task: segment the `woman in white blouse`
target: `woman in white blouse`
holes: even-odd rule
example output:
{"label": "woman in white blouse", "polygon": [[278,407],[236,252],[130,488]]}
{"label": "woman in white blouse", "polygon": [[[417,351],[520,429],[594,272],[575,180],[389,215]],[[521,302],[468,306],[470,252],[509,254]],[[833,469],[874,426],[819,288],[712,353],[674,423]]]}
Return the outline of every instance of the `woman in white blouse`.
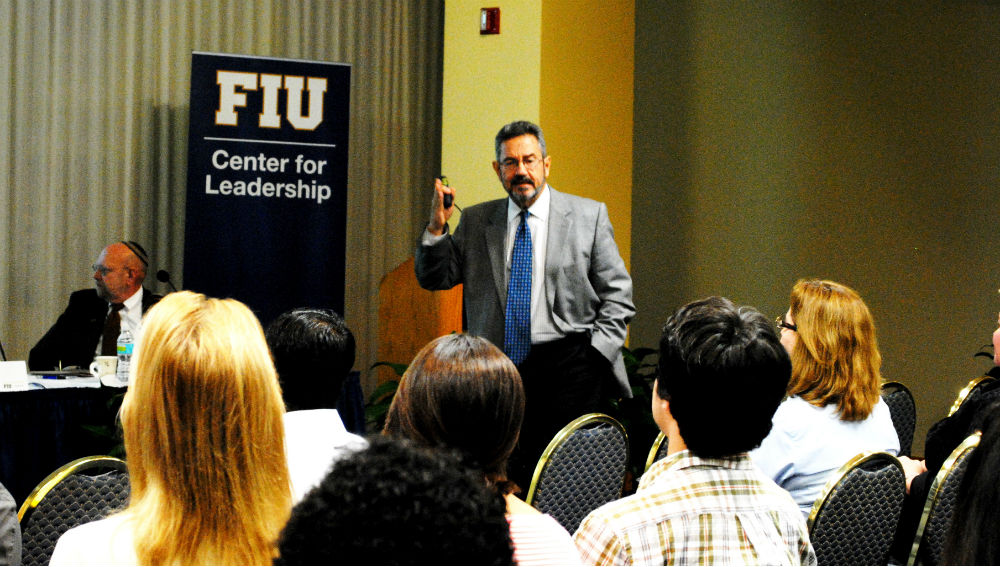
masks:
{"label": "woman in white blouse", "polygon": [[880,372],[881,360],[871,313],[858,294],[847,286],[829,280],[799,280],[792,289],[789,311],[777,321],[783,344],[792,359],[792,374],[787,391],[788,397],[774,415],[772,432],[751,455],[755,463],[778,484],[790,492],[804,515],[808,515],[812,506],[833,473],[854,456],[864,451],[886,451],[897,455],[899,443],[888,408],[880,395],[882,379]]}
{"label": "woman in white blouse", "polygon": [[569,533],[550,516],[542,514],[513,494],[518,487],[506,477],[506,462],[517,442],[524,414],[525,396],[520,376],[515,366],[506,355],[486,339],[462,334],[452,334],[435,339],[419,351],[401,380],[386,419],[385,433],[431,446],[449,448],[461,452],[467,465],[484,473],[485,479],[505,500],[515,561],[520,565],[580,564],[580,559]]}

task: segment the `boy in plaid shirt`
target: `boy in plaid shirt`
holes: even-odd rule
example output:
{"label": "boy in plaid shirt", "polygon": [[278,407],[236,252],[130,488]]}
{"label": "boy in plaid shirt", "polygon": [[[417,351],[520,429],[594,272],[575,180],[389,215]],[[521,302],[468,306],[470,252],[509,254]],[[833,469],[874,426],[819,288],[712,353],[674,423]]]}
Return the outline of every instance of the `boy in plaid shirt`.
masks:
{"label": "boy in plaid shirt", "polygon": [[669,441],[668,456],[650,467],[641,480],[637,493],[599,508],[584,520],[574,537],[584,563],[626,565],[816,565],[816,559],[803,518],[791,496],[755,467],[746,452],[758,446],[770,431],[772,415],[784,397],[792,366],[771,322],[751,307],[737,307],[726,298],[712,297],[683,306],[665,324],[660,344],[659,376],[654,386],[652,409],[654,419]]}

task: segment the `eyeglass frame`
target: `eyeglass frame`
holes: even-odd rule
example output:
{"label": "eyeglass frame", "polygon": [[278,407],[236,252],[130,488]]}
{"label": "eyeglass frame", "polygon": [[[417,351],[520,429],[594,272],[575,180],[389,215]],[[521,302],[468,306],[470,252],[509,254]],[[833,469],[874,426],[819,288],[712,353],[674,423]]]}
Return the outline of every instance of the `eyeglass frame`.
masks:
{"label": "eyeglass frame", "polygon": [[793,332],[797,332],[797,326],[794,324],[786,322],[783,317],[779,315],[775,319],[774,321],[779,333],[784,329],[787,329]]}

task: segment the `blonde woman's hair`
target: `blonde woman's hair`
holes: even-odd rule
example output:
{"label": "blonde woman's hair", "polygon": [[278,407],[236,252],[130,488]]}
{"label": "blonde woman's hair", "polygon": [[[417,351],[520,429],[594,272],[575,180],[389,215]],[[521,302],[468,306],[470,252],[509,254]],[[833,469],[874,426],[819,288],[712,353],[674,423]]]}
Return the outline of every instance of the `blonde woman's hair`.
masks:
{"label": "blonde woman's hair", "polygon": [[821,407],[831,403],[836,405],[841,421],[862,421],[870,415],[879,399],[882,379],[880,374],[881,358],[877,343],[874,324],[870,311],[855,291],[847,286],[827,280],[799,280],[792,289],[790,301],[790,313],[797,330],[797,339],[791,355],[792,373],[787,394],[795,395],[812,404]]}
{"label": "blonde woman's hair", "polygon": [[122,420],[131,488],[131,502],[125,513],[133,525],[136,555],[141,565],[270,564],[277,553],[275,542],[291,511],[290,483],[284,448],[283,405],[279,385],[260,324],[250,310],[239,301],[208,298],[200,294],[182,291],[168,295],[148,311],[134,361],[131,384],[122,405]]}

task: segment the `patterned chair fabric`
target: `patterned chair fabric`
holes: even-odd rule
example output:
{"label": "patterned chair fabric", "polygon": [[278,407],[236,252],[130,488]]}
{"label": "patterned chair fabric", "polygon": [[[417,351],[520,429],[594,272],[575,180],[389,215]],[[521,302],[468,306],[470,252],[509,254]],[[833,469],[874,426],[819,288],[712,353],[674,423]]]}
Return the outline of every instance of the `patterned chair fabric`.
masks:
{"label": "patterned chair fabric", "polygon": [[889,553],[906,493],[905,475],[901,464],[895,456],[885,452],[861,453],[849,461],[834,475],[813,507],[808,520],[810,536],[820,565],[887,565]]}
{"label": "patterned chair fabric", "polygon": [[628,440],[624,427],[610,416],[595,413],[582,416],[564,427],[550,442],[536,466],[526,502],[554,518],[570,533],[574,532],[587,514],[604,504],[620,497],[623,489],[629,454]]}
{"label": "patterned chair fabric", "polygon": [[942,466],[931,485],[910,553],[908,565],[939,565],[942,554],[945,540],[951,525],[956,507],[959,489],[973,451],[978,446],[982,432],[976,432],[965,439],[949,456]]}
{"label": "patterned chair fabric", "polygon": [[652,445],[645,464],[644,472],[648,470],[653,464],[667,456],[669,449],[669,443],[662,430],[655,439]]}
{"label": "patterned chair fabric", "polygon": [[22,561],[24,565],[48,565],[52,553],[59,538],[72,527],[100,519],[127,506],[130,488],[126,465],[122,460],[111,457],[84,457],[61,467],[40,483],[23,503],[18,515],[22,531]]}
{"label": "patterned chair fabric", "polygon": [[881,395],[889,408],[892,421],[900,443],[900,450],[899,455],[910,455],[916,422],[916,411],[914,399],[909,389],[900,382],[888,382],[882,386]]}
{"label": "patterned chair fabric", "polygon": [[955,413],[964,403],[974,398],[980,394],[982,387],[997,379],[992,376],[988,375],[984,375],[973,379],[961,390],[949,411],[949,417]]}

